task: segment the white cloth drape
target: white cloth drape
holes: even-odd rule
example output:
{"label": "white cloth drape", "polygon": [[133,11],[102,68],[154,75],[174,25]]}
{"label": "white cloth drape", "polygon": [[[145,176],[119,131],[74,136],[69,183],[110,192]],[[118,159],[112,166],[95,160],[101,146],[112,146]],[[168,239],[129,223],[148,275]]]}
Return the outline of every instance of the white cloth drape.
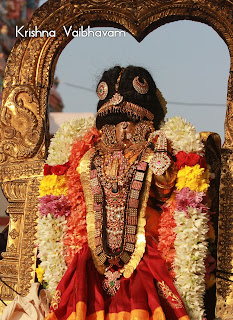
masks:
{"label": "white cloth drape", "polygon": [[31,287],[29,294],[25,297],[17,296],[15,298],[9,305],[5,307],[1,316],[0,315],[0,320],[43,320],[49,312],[49,295],[47,291],[43,289],[38,296],[39,283],[34,283]]}

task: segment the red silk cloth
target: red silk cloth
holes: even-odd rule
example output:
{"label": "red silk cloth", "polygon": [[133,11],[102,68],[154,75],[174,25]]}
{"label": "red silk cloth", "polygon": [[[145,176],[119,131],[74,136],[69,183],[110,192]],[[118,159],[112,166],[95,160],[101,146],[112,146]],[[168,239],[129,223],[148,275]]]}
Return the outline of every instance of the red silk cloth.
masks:
{"label": "red silk cloth", "polygon": [[99,274],[93,263],[90,250],[88,246],[84,246],[83,250],[75,257],[59,284],[51,306],[50,314],[46,318],[46,320],[109,320],[113,319],[122,320],[156,320],[178,320],[189,320],[183,304],[179,295],[167,270],[164,262],[158,252],[156,244],[152,243],[151,245],[147,244],[146,251],[136,270],[133,273],[129,279],[121,277],[120,282],[120,288],[113,297],[107,294],[102,287],[104,276]]}

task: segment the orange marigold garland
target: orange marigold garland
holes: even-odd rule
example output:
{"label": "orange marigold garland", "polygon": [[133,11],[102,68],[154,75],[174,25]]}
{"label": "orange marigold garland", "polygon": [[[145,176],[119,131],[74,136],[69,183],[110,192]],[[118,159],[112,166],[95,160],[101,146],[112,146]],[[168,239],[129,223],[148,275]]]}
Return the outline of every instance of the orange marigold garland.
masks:
{"label": "orange marigold garland", "polygon": [[79,174],[77,168],[84,154],[98,141],[99,137],[99,133],[97,129],[93,128],[86,133],[82,140],[77,140],[73,145],[71,150],[71,154],[69,159],[70,167],[66,173],[66,175],[68,182],[68,198],[70,202],[71,206],[71,213],[68,218],[67,225],[67,230],[64,241],[65,248],[65,259],[68,267],[76,253],[80,251],[83,246],[87,241],[86,220],[86,209],[84,196]]}
{"label": "orange marigold garland", "polygon": [[162,206],[163,212],[162,212],[158,230],[159,236],[158,249],[162,257],[166,263],[168,269],[171,276],[175,277],[174,271],[173,270],[172,265],[174,261],[175,252],[174,243],[176,236],[175,229],[176,225],[174,217],[174,213],[176,209],[176,202],[172,200],[173,201],[169,201],[169,203]]}

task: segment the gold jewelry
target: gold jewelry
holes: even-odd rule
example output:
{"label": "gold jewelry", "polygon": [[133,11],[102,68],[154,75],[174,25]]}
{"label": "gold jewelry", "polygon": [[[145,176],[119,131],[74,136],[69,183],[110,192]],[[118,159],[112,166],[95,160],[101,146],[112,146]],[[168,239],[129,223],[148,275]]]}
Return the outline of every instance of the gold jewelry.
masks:
{"label": "gold jewelry", "polygon": [[104,116],[108,114],[109,113],[125,113],[130,116],[136,120],[143,120],[144,117],[152,121],[154,117],[153,113],[152,113],[146,109],[130,102],[124,102],[119,105],[114,105],[112,101],[110,100],[103,104],[97,113],[97,116]]}
{"label": "gold jewelry", "polygon": [[121,125],[122,129],[126,129],[128,127],[128,123],[126,121],[122,121],[124,122],[121,122]]}
{"label": "gold jewelry", "polygon": [[[151,121],[141,121],[137,123],[136,122],[134,131],[130,132],[126,132],[122,135],[121,140],[124,140],[125,138],[131,142],[131,147],[132,149],[134,145],[137,149],[139,144],[146,143],[149,134],[154,131],[153,122]],[[109,148],[116,150],[120,148],[122,148],[122,143],[117,141],[116,134],[116,126],[114,125],[104,125],[100,131],[101,133],[101,140],[103,144],[102,148],[103,147],[108,149]],[[124,131],[125,129],[129,127],[128,123],[125,121],[121,123],[120,124]]]}
{"label": "gold jewelry", "polygon": [[173,188],[175,183],[165,185],[159,184],[156,180],[155,185],[161,189],[169,189]]}
{"label": "gold jewelry", "polygon": [[109,124],[102,126],[102,133],[101,138],[106,147],[112,147],[112,146],[117,144],[116,136],[115,125],[107,125]]}
{"label": "gold jewelry", "polygon": [[[95,195],[99,195],[98,185],[96,190],[94,191],[93,185],[91,180],[97,178],[97,172],[92,170],[91,169],[92,160],[95,155],[95,149],[93,148],[86,153],[82,159],[80,166],[80,175],[83,187],[85,200],[87,205],[87,217],[86,215],[87,225],[88,242],[92,255],[93,261],[98,271],[103,274],[107,271],[105,266],[102,261],[109,259],[109,265],[111,265],[112,259],[113,257],[102,256],[103,252],[103,249],[101,245],[102,241],[95,232],[98,231],[99,226],[102,222],[102,212],[103,198],[100,194],[100,198],[97,202]],[[146,223],[145,214],[152,177],[152,171],[148,170],[144,179],[138,179],[134,176],[131,186],[131,189],[140,190],[143,184],[143,192],[140,198],[140,204],[138,207],[130,205],[127,209],[128,218],[126,218],[127,224],[137,226],[136,233],[136,240],[134,241],[129,240],[128,243],[135,243],[135,249],[132,255],[130,253],[129,260],[127,258],[127,253],[123,256],[120,257],[125,264],[119,271],[124,277],[129,278],[137,267],[144,254],[146,245],[145,232],[145,225]],[[141,166],[144,162],[148,163],[151,156],[151,150],[147,149],[141,159]],[[127,232],[126,236],[131,238],[131,234]]]}
{"label": "gold jewelry", "polygon": [[[147,162],[141,160],[145,151],[139,154],[132,164],[128,162],[121,151],[114,152],[113,155],[100,155],[98,150],[91,161],[93,169],[90,170],[90,176],[91,192],[94,200],[93,207],[95,214],[95,253],[98,257],[99,263],[108,270],[113,264],[121,265],[129,262],[131,256],[135,249],[137,229],[139,198],[147,168]],[[103,242],[102,233],[104,232],[106,236],[106,243]],[[104,211],[106,215],[106,221],[102,220]],[[103,207],[104,199],[107,204]],[[114,167],[118,167],[116,171]],[[119,163],[117,166],[115,162]],[[97,200],[96,195],[99,196]]]}
{"label": "gold jewelry", "polygon": [[117,81],[115,85],[115,90],[116,92],[109,101],[111,104],[115,106],[116,105],[120,104],[123,100],[123,96],[120,95],[118,91],[119,87],[119,83],[122,75],[124,71],[124,68],[122,68],[117,79]]}
{"label": "gold jewelry", "polygon": [[123,96],[121,96],[117,91],[113,96],[108,102],[115,106],[116,105],[120,104],[123,100]]}
{"label": "gold jewelry", "polygon": [[119,83],[122,75],[125,69],[122,67],[118,77],[117,81],[115,85],[115,89],[117,93],[119,88]]}
{"label": "gold jewelry", "polygon": [[142,94],[146,94],[148,92],[149,88],[149,86],[147,82],[143,77],[142,80],[143,78],[143,82],[142,84],[139,80],[139,76],[137,76],[133,79],[133,83],[132,83],[134,88],[138,93]]}
{"label": "gold jewelry", "polygon": [[171,161],[167,154],[167,142],[165,134],[162,130],[157,130],[150,134],[149,141],[152,141],[157,135],[158,137],[155,146],[154,150],[156,153],[152,158],[150,161],[149,166],[155,175],[162,175],[169,167],[171,163]]}
{"label": "gold jewelry", "polygon": [[108,93],[108,86],[106,82],[103,81],[99,83],[97,90],[97,94],[100,100],[103,100],[107,97]]}
{"label": "gold jewelry", "polygon": [[154,131],[153,121],[141,121],[137,123],[135,127],[134,133],[131,139],[130,140],[132,143],[137,144],[145,142],[147,140],[147,136],[152,132]]}

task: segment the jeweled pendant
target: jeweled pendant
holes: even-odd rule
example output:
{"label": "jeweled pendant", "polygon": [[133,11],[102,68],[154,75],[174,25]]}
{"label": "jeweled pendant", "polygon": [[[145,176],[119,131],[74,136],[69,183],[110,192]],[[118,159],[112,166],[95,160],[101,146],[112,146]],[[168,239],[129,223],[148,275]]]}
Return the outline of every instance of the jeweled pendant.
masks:
{"label": "jeweled pendant", "polygon": [[155,175],[162,175],[169,167],[171,163],[171,161],[169,157],[168,157],[166,153],[162,152],[160,153],[156,153],[152,158],[149,163],[149,166],[151,170],[152,170]]}
{"label": "jeweled pendant", "polygon": [[119,93],[115,93],[111,99],[110,100],[110,101],[114,106],[120,104],[123,100],[123,95],[122,97]]}
{"label": "jeweled pendant", "polygon": [[113,272],[109,270],[104,274],[106,278],[103,282],[102,286],[103,288],[109,295],[114,296],[119,289],[120,287],[120,278],[122,274],[118,271],[115,271]]}

